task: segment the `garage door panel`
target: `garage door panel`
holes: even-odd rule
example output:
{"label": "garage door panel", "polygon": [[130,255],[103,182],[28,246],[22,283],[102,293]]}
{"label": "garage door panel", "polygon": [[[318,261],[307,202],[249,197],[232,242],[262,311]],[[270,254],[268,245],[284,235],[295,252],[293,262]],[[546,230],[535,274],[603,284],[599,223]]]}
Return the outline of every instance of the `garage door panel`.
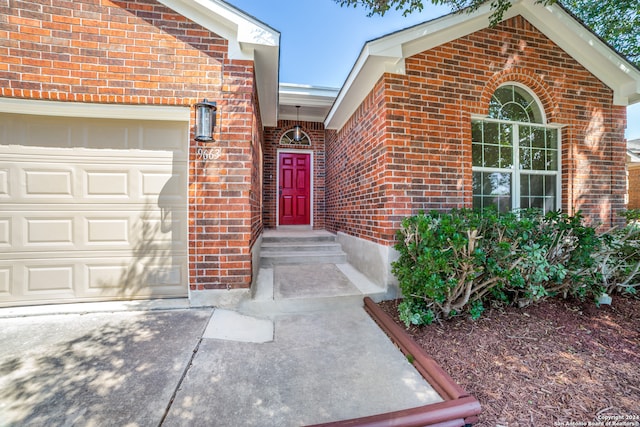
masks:
{"label": "garage door panel", "polygon": [[6,172],[0,174],[0,197],[10,198],[13,203],[29,203],[42,204],[72,202],[76,204],[113,203],[159,205],[164,198],[184,206],[186,202],[186,174],[182,172],[171,172],[174,167],[186,169],[186,165],[173,165],[169,157],[164,160],[170,165],[144,164],[131,164],[108,167],[103,165],[85,164],[68,166],[48,163],[46,169],[34,163],[4,158],[0,149],[0,169]]}
{"label": "garage door panel", "polygon": [[9,170],[7,169],[0,169],[0,200],[8,198],[9,194]]}
{"label": "garage door panel", "polygon": [[131,225],[131,219],[126,217],[121,218],[86,218],[86,245],[99,244],[127,245],[131,244],[129,238]]}
{"label": "garage door panel", "polygon": [[12,267],[8,266],[0,267],[0,298],[7,298],[7,299],[11,296],[12,292]]}
{"label": "garage door panel", "polygon": [[70,217],[64,218],[52,218],[48,217],[42,218],[32,218],[24,218],[25,231],[23,235],[25,236],[25,247],[36,246],[40,246],[44,244],[53,245],[57,247],[72,246],[74,242],[73,231],[74,218]]}
{"label": "garage door panel", "polygon": [[24,169],[25,197],[56,196],[61,196],[72,197],[72,183],[74,179],[74,175],[72,170],[38,170]]}
{"label": "garage door panel", "polygon": [[154,251],[130,257],[122,256],[107,257],[102,253],[98,259],[85,256],[81,259],[55,257],[45,260],[39,258],[33,259],[12,260],[11,265],[7,265],[7,261],[0,261],[0,306],[14,306],[16,301],[40,303],[61,301],[125,299],[153,297],[185,297],[186,270],[186,254],[168,255],[167,251]]}
{"label": "garage door panel", "polygon": [[[177,264],[171,264],[175,260],[170,257],[163,262],[152,262],[142,259],[132,258],[123,263],[122,260],[114,261],[97,260],[86,264],[84,272],[85,276],[82,283],[86,283],[86,287],[79,289],[78,294],[87,297],[103,297],[107,295],[116,297],[145,296],[153,296],[165,294],[165,296],[183,296],[178,287],[186,281],[186,267],[185,263]],[[183,262],[176,259],[177,262]]]}
{"label": "garage door panel", "polygon": [[[0,306],[27,304],[155,297],[187,296],[187,165],[188,127],[187,123],[63,118],[29,120],[28,116],[0,114],[0,225]],[[47,140],[47,128],[51,128],[51,137]]]}
{"label": "garage door panel", "polygon": [[11,248],[12,230],[12,218],[8,217],[0,217],[0,249],[5,250]]}
{"label": "garage door panel", "polygon": [[15,212],[1,212],[6,216],[0,217],[0,258],[17,257],[26,252],[55,252],[71,254],[75,252],[89,251],[128,250],[128,255],[143,248],[149,248],[171,250],[186,250],[187,211],[183,210],[161,210],[157,208],[152,211],[140,211],[126,212],[106,209],[99,212],[77,212],[70,216],[68,211],[60,211],[52,210],[40,212],[31,212],[26,218],[21,209]]}
{"label": "garage door panel", "polygon": [[26,266],[26,293],[29,294],[56,293],[54,294],[67,293],[73,296],[74,272],[74,265],[60,265],[56,264],[52,265],[35,264]]}
{"label": "garage door panel", "polygon": [[129,174],[127,172],[119,171],[91,170],[85,170],[86,181],[84,186],[87,198],[103,198],[107,196],[122,198],[130,196]]}

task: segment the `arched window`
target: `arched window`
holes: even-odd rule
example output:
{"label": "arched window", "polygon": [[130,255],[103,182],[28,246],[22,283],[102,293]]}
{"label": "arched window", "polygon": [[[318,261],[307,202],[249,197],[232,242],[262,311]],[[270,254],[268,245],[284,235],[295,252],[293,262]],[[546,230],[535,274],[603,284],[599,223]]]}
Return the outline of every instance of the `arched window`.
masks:
{"label": "arched window", "polygon": [[291,146],[310,146],[311,142],[309,137],[304,131],[300,130],[300,136],[298,139],[296,136],[296,128],[287,131],[283,134],[280,140],[280,145]]}
{"label": "arched window", "polygon": [[537,98],[527,89],[519,85],[509,84],[500,87],[495,91],[489,105],[489,117],[472,121],[473,207],[479,209],[494,205],[500,212],[520,208],[540,208],[546,212],[560,208],[560,138],[558,128],[547,125],[543,110]]}

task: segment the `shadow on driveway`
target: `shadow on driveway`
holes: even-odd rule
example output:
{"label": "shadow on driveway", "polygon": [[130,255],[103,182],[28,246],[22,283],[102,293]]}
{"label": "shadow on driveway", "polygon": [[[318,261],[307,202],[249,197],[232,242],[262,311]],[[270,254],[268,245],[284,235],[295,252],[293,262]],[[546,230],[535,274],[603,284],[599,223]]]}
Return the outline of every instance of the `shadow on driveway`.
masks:
{"label": "shadow on driveway", "polygon": [[96,313],[80,315],[57,315],[0,319],[0,426],[69,426],[73,425],[94,426],[114,425],[129,426],[158,426],[175,390],[197,346],[211,314],[211,310],[175,310],[177,311]]}

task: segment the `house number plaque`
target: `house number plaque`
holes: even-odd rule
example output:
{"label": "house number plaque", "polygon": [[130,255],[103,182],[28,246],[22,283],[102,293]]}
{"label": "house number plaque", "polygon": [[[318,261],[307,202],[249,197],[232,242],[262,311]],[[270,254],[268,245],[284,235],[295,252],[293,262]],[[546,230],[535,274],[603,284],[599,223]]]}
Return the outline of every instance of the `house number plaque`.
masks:
{"label": "house number plaque", "polygon": [[216,160],[220,158],[222,149],[218,148],[198,148],[196,153],[198,158],[198,159],[205,160]]}

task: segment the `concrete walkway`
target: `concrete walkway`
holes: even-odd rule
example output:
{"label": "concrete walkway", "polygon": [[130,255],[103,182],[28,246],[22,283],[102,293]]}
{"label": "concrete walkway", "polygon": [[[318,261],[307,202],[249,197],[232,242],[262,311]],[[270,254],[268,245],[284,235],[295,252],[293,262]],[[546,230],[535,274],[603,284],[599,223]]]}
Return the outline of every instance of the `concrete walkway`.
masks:
{"label": "concrete walkway", "polygon": [[2,318],[0,313],[0,426],[104,426],[297,426],[355,418],[434,403],[442,400],[408,362],[362,308],[362,296],[376,289],[347,264],[319,264],[312,266],[277,266],[260,271],[260,285],[255,299],[234,311],[215,309],[186,309],[156,310],[47,315]]}

